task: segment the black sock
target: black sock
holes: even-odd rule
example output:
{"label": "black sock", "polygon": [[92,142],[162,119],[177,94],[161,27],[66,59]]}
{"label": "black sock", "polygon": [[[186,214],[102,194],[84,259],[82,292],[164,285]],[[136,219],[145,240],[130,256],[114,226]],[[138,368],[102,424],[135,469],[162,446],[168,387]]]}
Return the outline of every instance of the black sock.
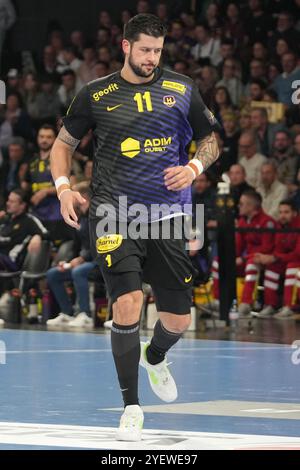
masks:
{"label": "black sock", "polygon": [[150,344],[146,351],[146,354],[148,362],[153,365],[157,364],[163,361],[167,352],[181,337],[183,333],[174,333],[169,331],[165,329],[160,320],[158,320],[155,325],[154,330],[154,334]]}
{"label": "black sock", "polygon": [[138,395],[138,373],[140,353],[139,323],[127,326],[119,325],[113,322],[111,332],[111,338],[112,350],[121,390],[124,402],[124,406],[139,404]]}

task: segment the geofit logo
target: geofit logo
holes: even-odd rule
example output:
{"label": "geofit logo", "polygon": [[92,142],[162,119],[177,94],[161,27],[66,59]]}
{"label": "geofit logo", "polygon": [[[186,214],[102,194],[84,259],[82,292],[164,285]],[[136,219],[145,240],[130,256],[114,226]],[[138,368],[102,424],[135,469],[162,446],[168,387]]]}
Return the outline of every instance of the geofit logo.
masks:
{"label": "geofit logo", "polygon": [[101,98],[102,97],[106,95],[119,89],[119,88],[118,84],[114,83],[111,83],[107,88],[100,90],[97,92],[93,93],[93,99],[98,102]]}
{"label": "geofit logo", "polygon": [[300,340],[296,340],[292,343],[291,348],[294,349],[294,350],[291,356],[291,362],[295,365],[299,365],[300,363]]}
{"label": "geofit logo", "polygon": [[5,342],[0,340],[0,365],[6,364],[6,347]]}

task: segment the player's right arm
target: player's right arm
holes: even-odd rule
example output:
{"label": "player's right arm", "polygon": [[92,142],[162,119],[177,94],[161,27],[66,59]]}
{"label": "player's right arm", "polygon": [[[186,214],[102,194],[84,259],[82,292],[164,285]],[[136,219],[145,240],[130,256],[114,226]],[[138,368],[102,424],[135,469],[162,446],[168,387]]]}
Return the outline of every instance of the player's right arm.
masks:
{"label": "player's right arm", "polygon": [[85,202],[84,198],[78,193],[80,192],[72,191],[68,179],[70,175],[72,156],[79,142],[79,140],[75,138],[68,132],[64,126],[63,126],[60,131],[54,144],[51,151],[50,161],[51,165],[51,171],[53,179],[56,182],[57,194],[61,204],[61,213],[66,223],[74,228],[78,228],[78,218],[75,209],[76,205]]}
{"label": "player's right arm", "polygon": [[51,155],[50,159],[52,176],[57,190],[57,194],[61,204],[61,212],[64,219],[67,224],[75,228],[79,227],[78,222],[78,218],[75,211],[76,207],[85,201],[79,192],[71,190],[69,178],[71,169],[71,163],[73,154],[80,141],[87,131],[95,127],[95,122],[91,107],[88,87],[84,86],[77,95],[71,104],[66,115],[63,119],[64,124],[57,137],[51,151]]}

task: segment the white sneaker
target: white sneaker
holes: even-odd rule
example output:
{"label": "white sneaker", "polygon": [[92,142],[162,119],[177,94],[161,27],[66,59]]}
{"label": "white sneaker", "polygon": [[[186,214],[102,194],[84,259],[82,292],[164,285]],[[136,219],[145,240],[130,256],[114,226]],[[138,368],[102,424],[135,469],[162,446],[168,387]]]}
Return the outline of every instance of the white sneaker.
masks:
{"label": "white sneaker", "polygon": [[256,317],[259,318],[268,318],[272,317],[275,312],[275,311],[274,307],[270,306],[271,305],[267,305],[259,312],[257,312]]}
{"label": "white sneaker", "polygon": [[5,322],[4,320],[0,318],[0,326],[4,326]]}
{"label": "white sneaker", "polygon": [[92,318],[88,316],[85,312],[80,312],[75,318],[71,320],[68,324],[69,327],[91,327],[93,326],[93,322]]}
{"label": "white sneaker", "polygon": [[123,441],[140,441],[142,436],[142,432],[144,419],[144,415],[142,410],[139,405],[128,405],[125,409],[123,414],[120,420],[120,424],[116,434],[116,439]]}
{"label": "white sneaker", "polygon": [[103,325],[104,328],[110,329],[112,328],[113,320],[108,320],[104,322]]}
{"label": "white sneaker", "polygon": [[63,313],[59,313],[58,316],[53,319],[50,319],[46,321],[47,326],[59,326],[66,325],[74,318],[71,316]]}
{"label": "white sneaker", "polygon": [[274,319],[275,318],[283,319],[290,318],[294,315],[294,312],[287,306],[284,306],[274,315]]}
{"label": "white sneaker", "polygon": [[147,370],[150,384],[153,391],[160,399],[166,402],[171,402],[175,401],[178,395],[177,390],[176,384],[168,368],[169,363],[168,365],[166,357],[161,363],[154,365],[150,364],[147,359],[146,355],[146,351],[150,344],[150,342],[141,342],[141,353],[140,362],[141,366]]}

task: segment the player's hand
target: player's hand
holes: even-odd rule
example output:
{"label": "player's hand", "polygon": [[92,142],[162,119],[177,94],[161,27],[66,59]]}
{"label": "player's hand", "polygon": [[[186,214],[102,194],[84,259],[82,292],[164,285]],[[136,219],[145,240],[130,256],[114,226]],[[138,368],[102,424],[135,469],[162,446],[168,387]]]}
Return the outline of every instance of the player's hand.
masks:
{"label": "player's hand", "polygon": [[188,187],[191,185],[194,179],[194,174],[190,167],[186,166],[178,166],[174,167],[171,167],[164,170],[164,175],[165,173],[164,180],[165,184],[168,190],[175,191],[179,191]]}
{"label": "player's hand", "polygon": [[63,217],[65,222],[69,225],[74,228],[79,229],[80,225],[78,223],[78,217],[75,210],[76,206],[80,205],[85,203],[86,201],[79,192],[71,191],[73,190],[69,190],[63,192],[60,197],[61,209],[61,213]]}

